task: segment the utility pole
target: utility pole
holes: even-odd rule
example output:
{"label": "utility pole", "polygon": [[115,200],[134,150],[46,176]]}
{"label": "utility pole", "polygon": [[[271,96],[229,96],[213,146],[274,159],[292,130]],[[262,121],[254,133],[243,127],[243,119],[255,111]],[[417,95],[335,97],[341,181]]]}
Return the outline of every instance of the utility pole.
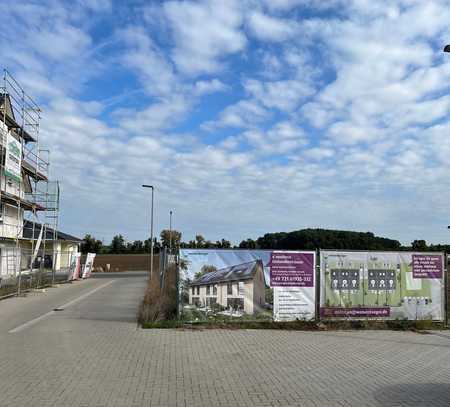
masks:
{"label": "utility pole", "polygon": [[150,281],[153,277],[153,233],[154,213],[154,187],[153,185],[149,185],[143,184],[142,187],[147,188],[151,188],[151,225],[150,230],[151,228],[150,245]]}
{"label": "utility pole", "polygon": [[169,254],[172,254],[172,216],[173,212],[174,211],[170,210],[169,215],[170,215],[169,228]]}
{"label": "utility pole", "polygon": [[[445,265],[444,270],[446,271],[444,274],[444,286],[445,294],[444,309],[445,321],[444,326],[447,327],[448,325],[448,305],[449,301],[448,286],[448,262],[447,255],[445,255]],[[443,51],[447,53],[450,53],[450,44],[448,44],[444,47]],[[448,229],[450,229],[450,226],[448,226]]]}

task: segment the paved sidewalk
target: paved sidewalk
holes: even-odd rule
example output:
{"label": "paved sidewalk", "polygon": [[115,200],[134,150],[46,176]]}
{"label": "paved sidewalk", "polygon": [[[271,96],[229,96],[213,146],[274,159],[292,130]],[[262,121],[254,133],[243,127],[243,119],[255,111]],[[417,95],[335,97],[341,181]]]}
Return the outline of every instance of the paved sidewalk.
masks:
{"label": "paved sidewalk", "polygon": [[363,332],[298,332],[259,330],[206,330],[202,331],[142,330],[137,328],[134,318],[139,296],[146,282],[141,276],[120,279],[62,311],[54,313],[35,324],[17,333],[0,332],[0,406],[97,406],[340,406],[443,406],[450,406],[450,334],[445,332],[429,335],[422,335],[406,332],[369,331]]}

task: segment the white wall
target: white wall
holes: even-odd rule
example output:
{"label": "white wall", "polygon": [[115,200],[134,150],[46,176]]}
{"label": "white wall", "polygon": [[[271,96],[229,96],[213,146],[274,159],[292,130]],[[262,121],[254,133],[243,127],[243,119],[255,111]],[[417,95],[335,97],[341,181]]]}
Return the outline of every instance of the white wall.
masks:
{"label": "white wall", "polygon": [[23,235],[23,209],[18,210],[18,208],[3,202],[2,209],[2,220],[0,223],[0,237],[4,237],[11,238],[15,239],[17,237],[21,238]]}
{"label": "white wall", "polygon": [[20,259],[20,255],[17,254],[20,253],[20,248],[18,253],[16,247],[14,243],[5,243],[0,243],[0,277],[4,277],[14,275],[18,272],[18,263]]}

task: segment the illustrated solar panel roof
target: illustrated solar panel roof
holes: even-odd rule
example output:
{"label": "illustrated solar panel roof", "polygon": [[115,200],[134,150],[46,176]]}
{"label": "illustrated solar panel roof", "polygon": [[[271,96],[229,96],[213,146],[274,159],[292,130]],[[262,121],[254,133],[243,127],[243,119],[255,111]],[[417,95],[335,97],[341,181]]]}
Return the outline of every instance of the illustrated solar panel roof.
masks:
{"label": "illustrated solar panel roof", "polygon": [[255,274],[258,262],[262,265],[261,260],[256,260],[254,261],[231,266],[226,268],[223,268],[213,272],[207,273],[196,280],[192,284],[202,285],[228,281],[245,280],[253,278],[254,274]]}

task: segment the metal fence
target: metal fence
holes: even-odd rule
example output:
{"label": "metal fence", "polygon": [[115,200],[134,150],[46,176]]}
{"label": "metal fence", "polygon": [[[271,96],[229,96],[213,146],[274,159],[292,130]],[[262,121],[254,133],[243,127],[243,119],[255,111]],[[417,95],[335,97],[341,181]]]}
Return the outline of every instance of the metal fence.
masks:
{"label": "metal fence", "polygon": [[42,288],[51,285],[68,281],[70,266],[72,258],[75,252],[71,251],[48,251],[44,254],[38,252],[36,255],[29,250],[25,250],[21,248],[2,246],[0,254],[0,299],[10,296],[18,295],[32,289]]}

